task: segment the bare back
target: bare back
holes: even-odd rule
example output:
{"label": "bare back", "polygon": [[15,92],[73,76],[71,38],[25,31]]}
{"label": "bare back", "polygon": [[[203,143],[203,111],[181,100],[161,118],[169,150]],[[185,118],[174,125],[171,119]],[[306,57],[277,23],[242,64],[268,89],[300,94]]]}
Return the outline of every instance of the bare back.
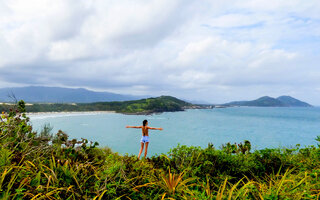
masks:
{"label": "bare back", "polygon": [[146,126],[142,126],[142,136],[149,136],[148,133],[148,128],[150,128]]}

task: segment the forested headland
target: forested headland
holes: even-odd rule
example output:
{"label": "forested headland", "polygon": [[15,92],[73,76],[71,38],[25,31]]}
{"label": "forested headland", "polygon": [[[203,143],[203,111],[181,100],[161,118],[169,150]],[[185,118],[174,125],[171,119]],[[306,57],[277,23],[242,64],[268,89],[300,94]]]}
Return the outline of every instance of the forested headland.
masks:
{"label": "forested headland", "polygon": [[[75,112],[98,111],[114,111],[119,113],[132,114],[147,114],[165,112],[170,112],[181,111],[192,106],[192,104],[176,98],[169,96],[159,96],[161,97],[143,99],[139,100],[125,101],[103,102],[89,103],[38,103],[25,105],[28,112]],[[11,105],[0,105],[0,110],[8,112]]]}

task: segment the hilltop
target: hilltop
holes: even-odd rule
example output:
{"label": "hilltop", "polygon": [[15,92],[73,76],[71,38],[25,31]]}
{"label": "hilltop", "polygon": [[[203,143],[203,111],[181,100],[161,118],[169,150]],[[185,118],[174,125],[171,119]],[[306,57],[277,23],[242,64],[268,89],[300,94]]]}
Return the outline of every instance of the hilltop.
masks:
{"label": "hilltop", "polygon": [[277,98],[273,98],[268,96],[263,96],[265,97],[261,97],[255,100],[249,101],[235,101],[228,103],[222,105],[227,106],[247,106],[266,107],[312,107],[312,105],[294,98],[290,96],[281,96]]}

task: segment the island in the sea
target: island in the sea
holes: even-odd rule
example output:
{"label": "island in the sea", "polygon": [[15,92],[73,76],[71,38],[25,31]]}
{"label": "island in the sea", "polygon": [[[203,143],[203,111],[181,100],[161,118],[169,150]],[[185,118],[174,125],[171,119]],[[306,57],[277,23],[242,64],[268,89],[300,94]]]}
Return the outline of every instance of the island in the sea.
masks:
{"label": "island in the sea", "polygon": [[281,96],[277,98],[273,98],[268,96],[263,96],[265,97],[261,97],[255,100],[249,101],[234,101],[229,103],[223,104],[221,105],[224,106],[245,106],[264,107],[312,107],[312,105],[294,98],[290,96]]}

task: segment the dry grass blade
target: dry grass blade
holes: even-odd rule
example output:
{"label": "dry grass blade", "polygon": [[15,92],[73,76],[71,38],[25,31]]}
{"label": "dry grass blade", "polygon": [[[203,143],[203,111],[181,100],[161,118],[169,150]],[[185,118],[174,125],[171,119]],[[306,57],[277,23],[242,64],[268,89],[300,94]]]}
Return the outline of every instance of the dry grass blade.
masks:
{"label": "dry grass blade", "polygon": [[154,185],[156,183],[154,182],[150,183],[148,183],[141,185],[136,186],[133,188],[132,189],[136,190],[138,188],[145,187],[150,185]]}
{"label": "dry grass blade", "polygon": [[13,173],[7,186],[7,189],[5,193],[5,196],[9,197],[10,192],[19,175],[19,171],[18,173]]}
{"label": "dry grass blade", "polygon": [[30,199],[32,200],[36,200],[40,195],[41,197],[42,193],[40,193],[36,195],[32,198]]}
{"label": "dry grass blade", "polygon": [[166,194],[165,192],[162,196],[161,200],[163,200],[165,198]]}
{"label": "dry grass blade", "polygon": [[298,184],[291,189],[291,191],[293,191],[299,187],[303,182],[305,182],[308,177],[307,176],[307,172],[305,172],[305,176],[301,181],[300,180]]}
{"label": "dry grass blade", "polygon": [[[286,180],[286,178],[289,172],[289,169],[287,169],[284,174],[280,180],[279,186],[276,192],[277,197],[278,196],[281,189],[284,183],[289,181],[290,180]],[[278,174],[280,173],[279,171]]]}
{"label": "dry grass blade", "polygon": [[104,190],[101,194],[96,196],[96,197],[93,198],[93,200],[101,200],[103,196],[108,190],[106,190],[108,189]]}
{"label": "dry grass blade", "polygon": [[58,188],[56,189],[55,189],[49,192],[44,194],[38,198],[37,199],[37,200],[44,199],[53,199],[55,198],[51,197],[51,195],[56,194],[57,194],[61,191],[65,190],[65,188]]}
{"label": "dry grass blade", "polygon": [[1,174],[0,185],[0,192],[2,189],[2,185],[3,187],[4,180],[8,173],[9,175],[10,171],[14,168],[12,167],[8,169],[5,169],[3,173]]}
{"label": "dry grass blade", "polygon": [[206,184],[205,191],[207,195],[207,196],[211,198],[212,197],[212,193],[210,187],[209,179],[207,175],[206,178]]}
{"label": "dry grass blade", "polygon": [[224,191],[227,183],[227,177],[224,181],[224,183],[220,186],[217,194],[217,198],[215,199],[220,200],[221,200],[223,196]]}
{"label": "dry grass blade", "polygon": [[243,178],[240,180],[235,184],[234,184],[229,192],[228,200],[232,200],[233,191],[235,190],[240,183],[242,183],[244,178]]}

